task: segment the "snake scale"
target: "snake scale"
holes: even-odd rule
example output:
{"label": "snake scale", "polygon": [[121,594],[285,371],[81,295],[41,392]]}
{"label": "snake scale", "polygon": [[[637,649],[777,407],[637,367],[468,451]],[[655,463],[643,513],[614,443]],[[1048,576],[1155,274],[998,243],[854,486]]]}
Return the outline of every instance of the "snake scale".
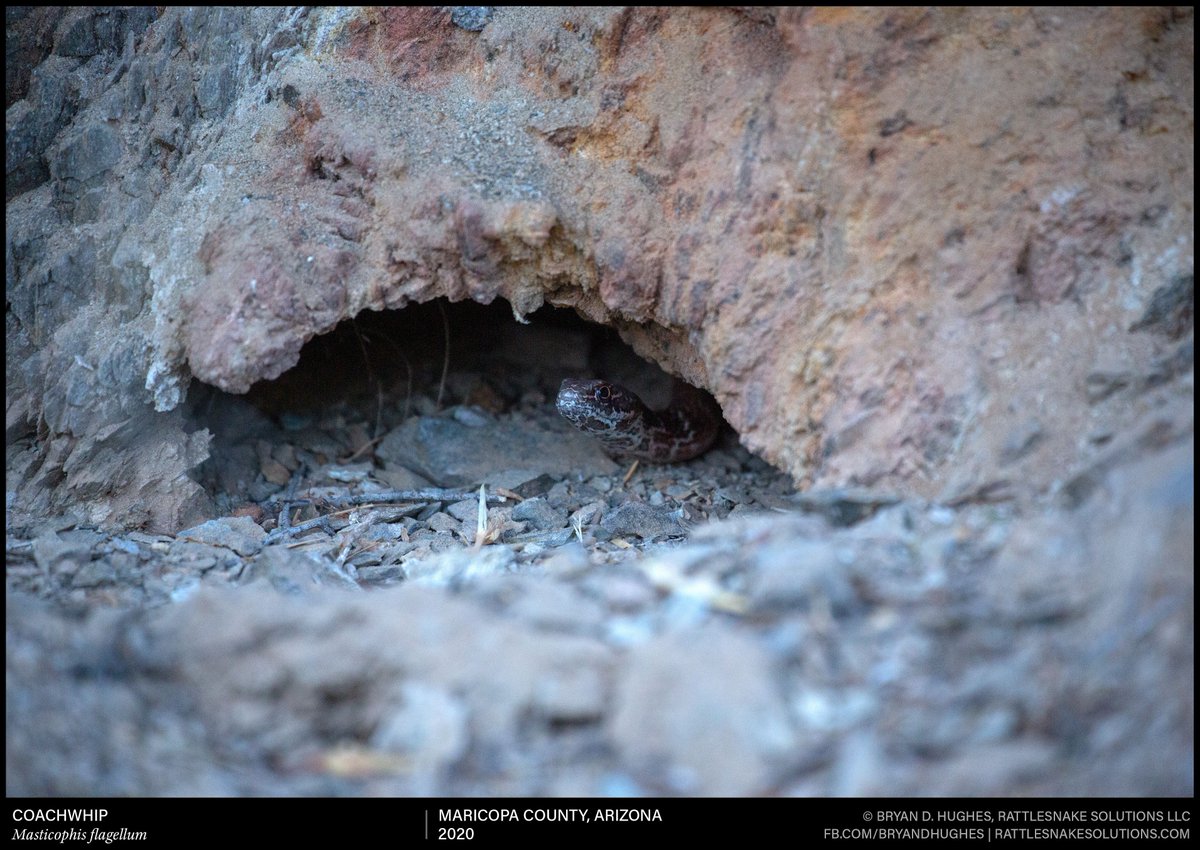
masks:
{"label": "snake scale", "polygon": [[556,401],[558,412],[579,429],[597,438],[609,454],[661,463],[685,461],[701,455],[711,447],[719,434],[722,418],[719,407],[708,394],[682,381],[674,381],[670,404],[661,411],[652,410],[634,393],[618,384],[602,380],[565,379],[562,383]]}

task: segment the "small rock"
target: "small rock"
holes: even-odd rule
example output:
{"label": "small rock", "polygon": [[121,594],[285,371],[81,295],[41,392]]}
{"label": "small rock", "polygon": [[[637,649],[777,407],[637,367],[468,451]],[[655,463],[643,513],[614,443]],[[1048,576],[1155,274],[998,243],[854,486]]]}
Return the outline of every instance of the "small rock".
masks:
{"label": "small rock", "polygon": [[386,566],[378,566],[362,567],[357,570],[359,581],[363,584],[375,584],[382,585],[398,583],[404,580],[405,576],[404,568],[400,565],[388,565]]}
{"label": "small rock", "polygon": [[34,559],[40,569],[47,573],[70,568],[67,564],[82,564],[90,561],[92,549],[91,544],[66,538],[67,532],[61,533],[47,532],[34,539],[32,548]]}
{"label": "small rock", "polygon": [[480,427],[469,427],[449,418],[433,416],[411,418],[389,433],[380,444],[376,455],[387,464],[403,466],[440,485],[451,487],[476,484],[503,470],[522,470],[528,473],[518,481],[501,485],[514,486],[543,474],[606,473],[616,468],[613,461],[604,455],[597,442],[574,429],[557,431],[537,429],[512,421],[494,421]]}
{"label": "small rock", "polygon": [[528,499],[537,496],[546,496],[559,482],[556,477],[542,474],[535,478],[527,480],[511,489],[524,499]]}
{"label": "small rock", "polygon": [[596,501],[583,506],[571,514],[568,520],[568,525],[573,528],[576,527],[586,527],[594,523],[598,517],[602,515],[606,506],[604,502]]}
{"label": "small rock", "polygon": [[469,523],[476,523],[478,515],[479,504],[477,499],[458,501],[446,507],[446,512],[457,519]]}
{"label": "small rock", "polygon": [[508,469],[490,473],[484,477],[483,482],[488,486],[489,490],[495,488],[502,488],[516,492],[522,496],[521,488],[527,483],[544,476],[535,470],[523,469]]}
{"label": "small rock", "polygon": [[375,471],[370,463],[360,463],[352,465],[331,465],[318,472],[330,480],[341,483],[359,483],[365,481]]}
{"label": "small rock", "polygon": [[271,457],[266,457],[260,461],[260,472],[267,481],[277,486],[282,486],[287,484],[291,477],[291,472],[281,463]]}
{"label": "small rock", "polygon": [[664,537],[685,536],[686,530],[671,510],[664,507],[655,507],[639,502],[628,502],[606,513],[600,522],[600,526],[614,535],[627,536],[633,535],[648,540],[654,540]]}
{"label": "small rock", "polygon": [[177,539],[198,542],[228,548],[241,555],[249,555],[258,551],[267,533],[249,517],[226,517],[208,521],[197,526],[179,532]]}
{"label": "small rock", "polygon": [[455,532],[460,531],[462,527],[461,521],[445,513],[437,512],[428,518],[428,526],[433,530],[440,533]]}
{"label": "small rock", "polygon": [[451,16],[452,22],[457,26],[467,31],[476,32],[482,31],[491,20],[494,14],[494,7],[454,7]]}
{"label": "small rock", "polygon": [[535,532],[525,534],[503,535],[501,539],[505,542],[523,545],[523,551],[530,556],[546,550],[561,547],[571,542],[575,537],[574,531],[568,528]]}
{"label": "small rock", "polygon": [[331,568],[328,562],[299,550],[290,549],[285,545],[275,545],[264,548],[250,567],[244,579],[244,584],[259,580],[265,580],[278,592],[288,595],[302,595],[311,592],[319,586],[328,587],[357,588],[353,581]]}
{"label": "small rock", "polygon": [[225,547],[193,542],[189,540],[180,539],[172,543],[169,549],[168,558],[173,565],[186,568],[189,573],[203,572],[225,563],[227,559],[235,560],[239,558]]}
{"label": "small rock", "polygon": [[403,467],[395,466],[375,471],[374,475],[392,489],[403,490],[423,489],[430,486],[429,480]]}
{"label": "small rock", "polygon": [[546,499],[539,497],[525,500],[515,507],[512,514],[514,520],[529,522],[534,528],[542,530],[563,528],[566,524],[567,520],[566,512],[552,507]]}

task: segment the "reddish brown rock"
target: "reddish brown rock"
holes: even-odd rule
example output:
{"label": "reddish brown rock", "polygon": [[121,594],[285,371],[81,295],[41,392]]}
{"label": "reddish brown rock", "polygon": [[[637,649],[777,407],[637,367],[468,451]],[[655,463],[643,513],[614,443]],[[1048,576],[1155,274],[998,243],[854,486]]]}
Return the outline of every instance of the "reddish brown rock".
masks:
{"label": "reddish brown rock", "polygon": [[[1193,13],[1158,9],[571,9],[499,9],[478,34],[455,26],[443,9],[194,14],[170,10],[131,39],[128,81],[87,103],[54,144],[49,183],[10,203],[9,222],[33,221],[55,208],[98,245],[110,300],[127,306],[100,322],[139,349],[141,380],[121,384],[129,403],[175,408],[192,377],[237,393],[292,366],[306,341],[359,312],[433,299],[508,300],[520,319],[549,302],[613,326],[643,355],[712,391],[745,444],[804,483],[868,485],[951,500],[985,492],[1040,493],[1094,460],[1103,438],[1165,404],[1190,428],[1190,390],[1151,377],[1190,329],[1163,334],[1142,322],[1156,293],[1193,287]],[[16,316],[31,340],[36,289],[50,274],[21,264],[47,234],[17,238]],[[84,166],[89,127],[118,127],[121,143],[104,147],[123,164],[94,176]],[[56,402],[52,392],[27,383],[10,404],[10,422]],[[1094,373],[1126,376],[1098,401]],[[180,28],[200,40],[195,52],[178,50]],[[49,94],[31,85],[33,109]]]}

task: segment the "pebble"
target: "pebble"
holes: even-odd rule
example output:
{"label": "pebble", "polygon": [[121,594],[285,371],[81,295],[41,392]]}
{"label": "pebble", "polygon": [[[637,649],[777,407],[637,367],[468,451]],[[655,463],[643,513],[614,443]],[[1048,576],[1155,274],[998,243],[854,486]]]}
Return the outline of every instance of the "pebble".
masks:
{"label": "pebble", "polygon": [[535,528],[544,530],[562,528],[567,522],[566,512],[551,506],[545,498],[531,498],[519,503],[513,510],[513,519],[528,522]]}
{"label": "pebble", "polygon": [[482,31],[491,20],[494,14],[494,7],[454,7],[450,18],[455,25],[467,31],[476,32]]}
{"label": "pebble", "polygon": [[180,532],[176,539],[193,541],[230,549],[243,556],[252,554],[258,550],[266,536],[264,529],[248,517],[226,517],[208,521],[199,525]]}
{"label": "pebble", "polygon": [[674,513],[661,507],[656,507],[638,502],[627,502],[608,512],[600,520],[601,526],[613,535],[634,536],[648,540],[655,540],[665,537],[681,537],[687,532]]}

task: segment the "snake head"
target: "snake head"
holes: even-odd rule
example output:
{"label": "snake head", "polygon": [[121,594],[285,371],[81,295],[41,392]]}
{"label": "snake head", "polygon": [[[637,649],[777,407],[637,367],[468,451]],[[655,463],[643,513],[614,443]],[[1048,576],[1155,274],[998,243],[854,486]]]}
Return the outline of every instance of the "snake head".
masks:
{"label": "snake head", "polygon": [[579,429],[599,437],[623,437],[635,431],[640,431],[646,408],[635,394],[621,386],[607,381],[567,379],[562,382],[556,401],[558,412]]}

